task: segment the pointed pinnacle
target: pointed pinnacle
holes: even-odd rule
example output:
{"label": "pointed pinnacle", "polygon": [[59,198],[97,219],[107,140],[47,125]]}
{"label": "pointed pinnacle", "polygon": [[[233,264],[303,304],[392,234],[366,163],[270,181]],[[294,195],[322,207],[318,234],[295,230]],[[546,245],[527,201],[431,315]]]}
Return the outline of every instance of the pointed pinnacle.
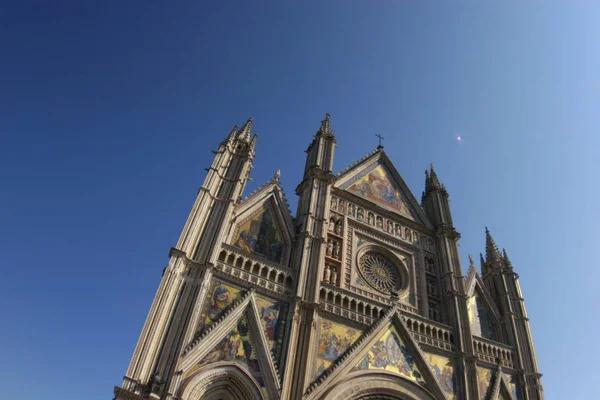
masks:
{"label": "pointed pinnacle", "polygon": [[250,117],[247,121],[242,127],[239,131],[238,135],[238,139],[248,142],[250,141],[250,139],[252,131],[252,127],[253,117]]}
{"label": "pointed pinnacle", "polygon": [[488,262],[492,260],[500,260],[500,256],[499,251],[496,245],[494,240],[491,235],[487,227],[485,227],[486,235],[486,259]]}
{"label": "pointed pinnacle", "polygon": [[483,273],[486,263],[482,253],[480,253],[480,265]]}
{"label": "pointed pinnacle", "polygon": [[503,247],[503,256],[505,263],[508,267],[512,268],[512,264],[509,258],[505,249]]}
{"label": "pointed pinnacle", "polygon": [[431,188],[440,188],[440,183],[436,173],[434,169],[434,167],[433,163],[429,166],[431,167],[430,176],[430,182]]}
{"label": "pointed pinnacle", "polygon": [[272,179],[273,182],[278,182],[276,183],[280,182],[281,173],[279,168],[274,175]]}
{"label": "pointed pinnacle", "polygon": [[472,268],[476,267],[474,266],[474,262],[473,258],[471,254],[468,254],[469,261],[470,267],[474,267]]}
{"label": "pointed pinnacle", "polygon": [[326,117],[321,123],[321,125],[317,134],[320,134],[328,136],[335,136],[334,132],[331,130],[330,121],[330,114],[326,112]]}
{"label": "pointed pinnacle", "polygon": [[239,129],[237,124],[236,124],[231,131],[228,136],[227,141],[233,141],[238,130]]}

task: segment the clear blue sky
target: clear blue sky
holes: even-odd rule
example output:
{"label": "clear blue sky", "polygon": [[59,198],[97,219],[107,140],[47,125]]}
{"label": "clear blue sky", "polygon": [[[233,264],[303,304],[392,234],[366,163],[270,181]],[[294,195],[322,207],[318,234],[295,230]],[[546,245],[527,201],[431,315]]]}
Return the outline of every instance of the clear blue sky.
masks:
{"label": "clear blue sky", "polygon": [[597,392],[599,273],[597,266],[598,231],[600,94],[599,5],[595,2],[472,2],[468,5],[442,1],[413,5],[403,1],[357,2],[222,2],[79,2],[20,2],[4,3],[0,16],[0,264],[3,273],[0,282],[0,373],[4,398],[108,399],[125,372],[166,263],[169,248],[175,244],[216,147],[233,126],[254,115],[259,140],[251,190],[281,168],[283,185],[294,211],[306,148],[325,113],[330,112],[339,143],[334,164],[338,171],[377,146],[376,134],[384,135],[386,151],[418,199],[423,188],[425,167],[432,161],[450,193],[455,224],[460,233],[463,268],[468,266],[466,254],[484,251],[484,226],[488,226],[500,247],[506,248],[521,278],[547,399],[585,399]]}

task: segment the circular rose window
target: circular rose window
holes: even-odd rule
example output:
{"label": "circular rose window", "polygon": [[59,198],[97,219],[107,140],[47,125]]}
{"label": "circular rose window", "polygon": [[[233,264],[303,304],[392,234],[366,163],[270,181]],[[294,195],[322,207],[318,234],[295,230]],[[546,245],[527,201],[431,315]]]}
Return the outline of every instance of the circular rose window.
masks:
{"label": "circular rose window", "polygon": [[368,283],[375,289],[389,294],[401,291],[403,285],[401,276],[395,264],[387,257],[375,251],[367,251],[359,257],[358,264],[358,268],[361,274]]}

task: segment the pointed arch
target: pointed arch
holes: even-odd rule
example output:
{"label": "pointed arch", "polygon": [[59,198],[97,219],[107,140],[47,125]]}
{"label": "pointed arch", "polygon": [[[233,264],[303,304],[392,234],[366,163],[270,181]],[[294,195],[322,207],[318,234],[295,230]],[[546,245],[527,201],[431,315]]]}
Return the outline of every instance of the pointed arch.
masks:
{"label": "pointed arch", "polygon": [[236,400],[263,400],[265,399],[259,385],[251,375],[234,363],[218,363],[204,368],[186,380],[181,387],[179,397],[183,400],[201,400],[214,398],[219,395],[225,398]]}
{"label": "pointed arch", "polygon": [[371,399],[394,400],[436,400],[433,395],[418,385],[399,376],[385,372],[378,372],[376,373],[354,373],[347,375],[346,379],[340,381],[334,385],[321,397],[318,398],[321,400],[362,400]]}

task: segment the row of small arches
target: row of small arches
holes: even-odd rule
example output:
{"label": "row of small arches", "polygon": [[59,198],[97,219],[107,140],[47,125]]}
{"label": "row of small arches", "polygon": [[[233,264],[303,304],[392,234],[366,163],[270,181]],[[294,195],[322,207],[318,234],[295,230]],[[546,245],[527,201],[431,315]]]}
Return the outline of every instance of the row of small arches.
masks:
{"label": "row of small arches", "polygon": [[408,317],[406,320],[407,327],[414,332],[430,337],[450,343],[454,343],[453,334],[446,330],[440,329],[420,321],[414,320]]}
{"label": "row of small arches", "polygon": [[376,306],[371,306],[370,304],[366,304],[359,300],[353,299],[325,288],[321,288],[320,293],[320,300],[333,304],[338,306],[367,316],[373,318],[379,318],[385,316],[385,310]]}
{"label": "row of small arches", "polygon": [[502,360],[507,360],[512,362],[512,353],[507,350],[501,349],[497,347],[476,341],[474,342],[475,350],[479,353],[484,354],[495,358],[499,358]]}
{"label": "row of small arches", "polygon": [[288,288],[293,288],[293,280],[292,276],[283,271],[277,270],[277,269],[246,258],[242,256],[222,250],[219,255],[218,261],[234,266],[242,270],[285,286]]}

